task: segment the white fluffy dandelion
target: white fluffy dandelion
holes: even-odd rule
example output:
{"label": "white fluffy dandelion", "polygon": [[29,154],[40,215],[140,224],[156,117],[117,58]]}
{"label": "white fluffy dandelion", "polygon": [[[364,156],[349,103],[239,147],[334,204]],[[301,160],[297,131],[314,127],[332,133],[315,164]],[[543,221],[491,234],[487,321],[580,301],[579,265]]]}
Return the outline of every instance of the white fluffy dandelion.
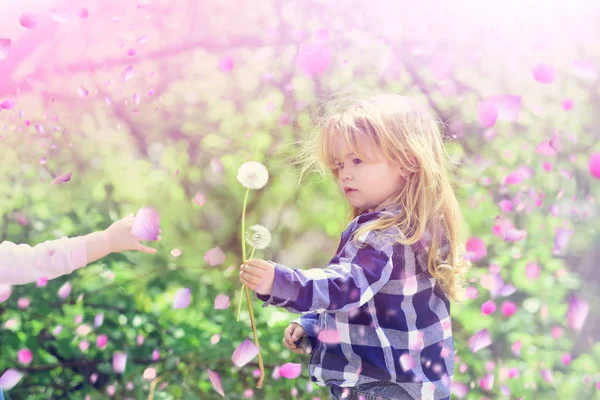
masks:
{"label": "white fluffy dandelion", "polygon": [[270,244],[272,239],[270,232],[266,227],[257,224],[249,227],[249,231],[246,236],[246,242],[251,246],[259,250],[263,250],[267,248]]}
{"label": "white fluffy dandelion", "polygon": [[267,168],[261,163],[259,162],[250,161],[242,164],[238,171],[237,178],[240,183],[245,187],[249,189],[257,190],[263,188],[268,181],[269,176]]}

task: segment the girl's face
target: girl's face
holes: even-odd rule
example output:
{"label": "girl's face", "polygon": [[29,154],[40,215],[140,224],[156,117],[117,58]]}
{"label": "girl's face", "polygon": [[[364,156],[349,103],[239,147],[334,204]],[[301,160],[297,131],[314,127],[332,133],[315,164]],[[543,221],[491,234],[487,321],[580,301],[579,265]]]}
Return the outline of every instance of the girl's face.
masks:
{"label": "girl's face", "polygon": [[376,211],[391,204],[393,200],[402,188],[405,182],[399,167],[391,165],[382,154],[378,156],[376,147],[366,138],[358,138],[358,144],[368,159],[361,159],[358,155],[353,153],[351,148],[341,139],[336,140],[334,150],[335,163],[334,172],[339,186],[352,206],[372,211]]}

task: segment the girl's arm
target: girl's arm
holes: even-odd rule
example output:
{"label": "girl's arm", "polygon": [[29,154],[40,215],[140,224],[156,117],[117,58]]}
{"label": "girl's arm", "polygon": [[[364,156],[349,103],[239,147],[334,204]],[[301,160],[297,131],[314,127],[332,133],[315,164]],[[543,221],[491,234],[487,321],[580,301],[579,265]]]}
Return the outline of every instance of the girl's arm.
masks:
{"label": "girl's arm", "polygon": [[147,247],[140,243],[140,239],[133,236],[130,231],[135,217],[131,215],[113,223],[108,229],[79,237],[50,240],[32,247],[26,244],[17,244],[7,241],[0,243],[0,284],[17,285],[34,282],[43,277],[50,280],[72,272],[112,253],[127,250],[136,250],[148,253],[156,253],[155,249]]}
{"label": "girl's arm", "polygon": [[317,268],[306,270],[292,269],[279,264],[274,264],[274,279],[270,295],[262,295],[258,294],[258,298],[265,302],[262,306],[272,305],[284,308],[293,313],[326,312],[346,312],[360,307],[369,301],[389,280],[394,266],[393,259],[400,260],[406,269],[406,276],[413,276],[415,268],[415,256],[411,246],[392,246],[387,243],[381,243],[376,240],[373,233],[368,234],[365,247],[357,248],[350,240],[345,246],[343,254],[353,256],[335,258],[326,269]]}

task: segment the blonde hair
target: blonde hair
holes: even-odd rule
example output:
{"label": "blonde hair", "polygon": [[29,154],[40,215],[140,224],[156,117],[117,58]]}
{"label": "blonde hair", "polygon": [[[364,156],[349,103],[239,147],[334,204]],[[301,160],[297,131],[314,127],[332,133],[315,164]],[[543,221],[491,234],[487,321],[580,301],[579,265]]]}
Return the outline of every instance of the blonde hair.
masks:
{"label": "blonde hair", "polygon": [[[406,182],[393,204],[399,207],[399,212],[388,218],[380,218],[359,228],[354,234],[354,241],[368,231],[382,231],[395,226],[401,233],[393,240],[407,246],[426,240],[425,248],[428,252],[427,268],[451,302],[464,302],[466,273],[471,263],[464,259],[464,247],[459,236],[462,230],[462,213],[453,188],[450,176],[450,161],[442,141],[438,121],[428,110],[407,97],[393,94],[378,94],[366,97],[344,97],[325,103],[316,121],[315,132],[306,137],[298,154],[294,159],[301,167],[300,182],[307,172],[315,171],[323,175],[327,173],[337,178],[334,157],[334,139],[340,134],[360,158],[368,158],[358,144],[358,136],[369,139],[379,151],[380,155],[393,165],[397,165],[406,176]],[[352,207],[350,222],[367,210]]]}

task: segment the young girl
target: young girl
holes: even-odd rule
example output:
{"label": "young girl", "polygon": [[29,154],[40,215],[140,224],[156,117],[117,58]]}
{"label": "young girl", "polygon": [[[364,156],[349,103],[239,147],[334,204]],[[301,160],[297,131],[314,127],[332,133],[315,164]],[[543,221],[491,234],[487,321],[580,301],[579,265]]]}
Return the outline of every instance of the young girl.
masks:
{"label": "young girl", "polygon": [[315,166],[330,170],[352,209],[352,219],[342,236],[337,252],[326,268],[292,269],[280,264],[253,259],[241,266],[240,281],[256,292],[265,305],[273,305],[304,315],[289,326],[284,333],[284,345],[296,352],[304,352],[295,345],[303,335],[308,336],[312,349],[309,370],[312,380],[321,386],[329,386],[332,399],[450,399],[454,369],[450,303],[464,300],[465,274],[470,265],[459,250],[462,216],[448,173],[448,161],[436,119],[427,111],[406,97],[386,94],[366,98],[336,101],[320,120],[317,134],[304,148],[302,160],[313,150],[315,156],[302,171],[302,175]]}
{"label": "young girl", "polygon": [[0,301],[4,301],[9,290],[7,285],[18,285],[34,282],[41,278],[52,279],[70,273],[112,253],[128,250],[134,250],[153,254],[157,251],[140,243],[140,239],[134,236],[131,231],[134,220],[133,214],[113,223],[107,230],[92,233],[84,236],[47,241],[33,247],[23,244],[18,245],[9,241],[0,242]]}

